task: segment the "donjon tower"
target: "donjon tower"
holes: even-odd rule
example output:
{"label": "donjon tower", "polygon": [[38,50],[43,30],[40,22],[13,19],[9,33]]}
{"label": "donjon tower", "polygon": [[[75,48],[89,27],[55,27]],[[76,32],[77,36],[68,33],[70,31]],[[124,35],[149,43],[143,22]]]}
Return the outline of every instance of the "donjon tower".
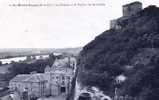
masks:
{"label": "donjon tower", "polygon": [[142,3],[140,2],[134,2],[129,4],[123,5],[123,16],[132,16],[141,11],[142,9]]}
{"label": "donjon tower", "polygon": [[110,29],[121,29],[122,27],[119,23],[124,20],[128,19],[133,16],[139,12],[143,9],[142,7],[142,3],[137,1],[135,2],[133,2],[129,4],[123,5],[122,9],[123,11],[123,16],[117,19],[111,20],[110,23]]}

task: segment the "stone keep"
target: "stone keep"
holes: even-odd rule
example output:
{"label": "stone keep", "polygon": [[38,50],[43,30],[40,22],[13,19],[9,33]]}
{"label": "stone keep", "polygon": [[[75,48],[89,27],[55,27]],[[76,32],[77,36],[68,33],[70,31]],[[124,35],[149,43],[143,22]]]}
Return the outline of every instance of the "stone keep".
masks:
{"label": "stone keep", "polygon": [[140,2],[134,2],[129,4],[123,5],[123,17],[126,16],[132,16],[136,14],[137,13],[142,10],[142,3]]}
{"label": "stone keep", "polygon": [[119,25],[119,22],[123,22],[121,21],[128,19],[132,16],[136,14],[142,10],[142,3],[140,2],[134,2],[129,4],[123,5],[123,16],[117,19],[111,20],[110,23],[110,29],[121,29],[122,27],[123,26]]}

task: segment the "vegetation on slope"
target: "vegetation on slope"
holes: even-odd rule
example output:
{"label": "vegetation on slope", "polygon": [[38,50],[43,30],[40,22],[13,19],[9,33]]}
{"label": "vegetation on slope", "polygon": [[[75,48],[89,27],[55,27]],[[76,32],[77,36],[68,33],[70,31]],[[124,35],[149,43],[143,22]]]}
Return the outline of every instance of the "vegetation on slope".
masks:
{"label": "vegetation on slope", "polygon": [[[138,98],[138,100],[153,100],[159,96],[159,84],[159,74],[159,66],[158,68],[159,62],[159,8],[153,6],[149,6],[142,11],[126,20],[121,22],[122,28],[118,30],[114,29],[108,30],[104,32],[84,47],[80,54],[79,61],[78,60],[79,72],[80,72],[78,76],[79,81],[85,86],[94,86],[98,87],[106,93],[113,96],[115,87],[117,87],[115,83],[115,78],[119,75],[123,74],[127,77],[126,81],[118,86],[119,90],[119,95],[127,95]],[[133,67],[127,67],[131,65]]]}

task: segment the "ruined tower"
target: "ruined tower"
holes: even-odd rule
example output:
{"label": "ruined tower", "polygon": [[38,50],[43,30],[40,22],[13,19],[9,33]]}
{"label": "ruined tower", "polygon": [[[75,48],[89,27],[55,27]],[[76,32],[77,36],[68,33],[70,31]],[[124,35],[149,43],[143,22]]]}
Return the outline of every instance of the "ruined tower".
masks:
{"label": "ruined tower", "polygon": [[136,14],[142,10],[142,3],[140,2],[135,1],[137,2],[133,2],[129,4],[123,5],[123,16],[117,19],[111,20],[110,23],[110,29],[121,29],[122,27],[120,24],[120,22],[124,21],[122,20],[127,20],[128,19],[132,16]]}
{"label": "ruined tower", "polygon": [[140,2],[134,2],[129,4],[123,5],[123,17],[126,16],[132,16],[136,14],[137,13],[142,10],[142,3]]}

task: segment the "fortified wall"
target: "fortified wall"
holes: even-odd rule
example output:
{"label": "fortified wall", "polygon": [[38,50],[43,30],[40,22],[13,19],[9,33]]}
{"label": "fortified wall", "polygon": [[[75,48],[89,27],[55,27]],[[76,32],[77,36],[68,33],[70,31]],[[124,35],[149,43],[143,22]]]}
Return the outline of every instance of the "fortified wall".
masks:
{"label": "fortified wall", "polygon": [[137,1],[138,2],[134,2],[129,4],[123,5],[122,10],[123,8],[123,16],[117,19],[113,20],[110,21],[110,29],[121,29],[122,27],[120,24],[120,22],[129,18],[132,16],[134,16],[134,15],[142,10],[142,3]]}

